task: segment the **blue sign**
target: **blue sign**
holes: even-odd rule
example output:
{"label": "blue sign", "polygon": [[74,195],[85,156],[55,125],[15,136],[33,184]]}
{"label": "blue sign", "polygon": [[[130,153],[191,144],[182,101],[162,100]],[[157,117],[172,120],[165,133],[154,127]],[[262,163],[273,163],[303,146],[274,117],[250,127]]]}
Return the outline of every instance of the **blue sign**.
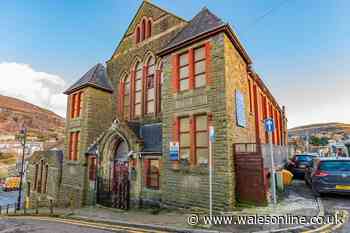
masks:
{"label": "blue sign", "polygon": [[237,125],[241,127],[246,127],[246,115],[245,108],[244,95],[238,90],[236,90],[235,97],[236,111],[236,115]]}
{"label": "blue sign", "polygon": [[209,126],[209,138],[211,142],[214,142],[216,137],[215,128],[213,126]]}
{"label": "blue sign", "polygon": [[172,161],[178,161],[179,159],[179,143],[177,142],[170,142],[169,154],[171,162]]}
{"label": "blue sign", "polygon": [[274,122],[272,118],[268,118],[266,119],[265,120],[265,129],[266,131],[271,133],[274,132],[275,128]]}

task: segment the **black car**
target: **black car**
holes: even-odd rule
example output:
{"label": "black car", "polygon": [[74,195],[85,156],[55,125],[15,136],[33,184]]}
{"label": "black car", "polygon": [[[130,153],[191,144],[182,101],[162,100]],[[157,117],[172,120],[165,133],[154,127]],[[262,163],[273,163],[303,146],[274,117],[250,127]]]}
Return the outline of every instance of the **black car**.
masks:
{"label": "black car", "polygon": [[304,178],[305,174],[305,171],[307,167],[311,166],[313,158],[313,156],[308,154],[296,154],[290,161],[289,160],[286,168],[293,173],[294,177],[299,178]]}
{"label": "black car", "polygon": [[318,196],[325,193],[331,193],[350,194],[350,158],[334,157],[324,158],[318,158],[313,161],[311,166],[307,168],[305,175],[305,180],[308,185],[310,185],[315,195]]}

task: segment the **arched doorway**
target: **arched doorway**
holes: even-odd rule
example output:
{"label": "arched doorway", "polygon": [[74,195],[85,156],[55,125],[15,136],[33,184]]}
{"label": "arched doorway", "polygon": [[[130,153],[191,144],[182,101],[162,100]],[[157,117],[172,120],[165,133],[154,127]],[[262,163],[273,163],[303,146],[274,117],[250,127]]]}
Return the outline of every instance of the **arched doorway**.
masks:
{"label": "arched doorway", "polygon": [[118,138],[112,142],[112,149],[110,158],[108,162],[109,164],[109,168],[108,177],[101,177],[98,181],[98,196],[97,200],[98,204],[121,209],[128,209],[129,207],[130,184],[129,175],[129,151],[130,153],[129,144],[123,138]]}

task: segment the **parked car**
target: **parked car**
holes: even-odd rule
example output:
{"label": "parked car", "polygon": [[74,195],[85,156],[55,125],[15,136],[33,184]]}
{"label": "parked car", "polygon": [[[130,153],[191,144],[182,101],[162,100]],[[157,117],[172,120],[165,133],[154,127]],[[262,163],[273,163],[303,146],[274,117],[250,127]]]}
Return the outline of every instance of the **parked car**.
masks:
{"label": "parked car", "polygon": [[313,160],[312,164],[306,169],[305,178],[306,184],[310,185],[315,195],[318,196],[325,193],[331,193],[350,194],[350,158],[336,157],[321,157]]}
{"label": "parked car", "polygon": [[309,154],[297,154],[289,161],[286,167],[287,169],[293,173],[294,177],[299,178],[304,178],[306,168],[310,166],[314,157],[315,156],[313,156]]}

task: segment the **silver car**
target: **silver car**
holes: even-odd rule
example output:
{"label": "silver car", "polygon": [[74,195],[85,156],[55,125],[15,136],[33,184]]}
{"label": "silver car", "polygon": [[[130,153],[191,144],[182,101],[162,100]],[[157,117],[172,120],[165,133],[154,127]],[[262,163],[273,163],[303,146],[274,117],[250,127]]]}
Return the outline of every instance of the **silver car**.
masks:
{"label": "silver car", "polygon": [[350,158],[336,157],[324,157],[322,158],[315,158],[310,166],[306,169],[305,176],[305,180],[308,185],[310,185],[315,195],[318,196],[325,193],[331,193],[350,194]]}

